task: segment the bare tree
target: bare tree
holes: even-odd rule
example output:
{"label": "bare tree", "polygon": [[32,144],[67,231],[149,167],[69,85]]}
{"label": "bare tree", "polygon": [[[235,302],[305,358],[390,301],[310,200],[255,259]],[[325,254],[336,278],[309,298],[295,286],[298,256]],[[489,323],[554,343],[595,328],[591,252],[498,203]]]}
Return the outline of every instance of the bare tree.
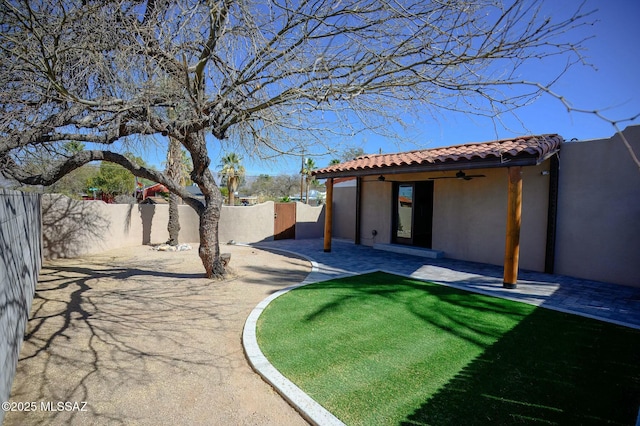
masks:
{"label": "bare tree", "polygon": [[[570,30],[587,22],[581,10],[556,21],[540,13],[541,0],[461,0],[439,1],[417,0],[302,0],[207,0],[66,0],[0,0],[0,166],[3,174],[26,184],[50,185],[89,161],[107,161],[120,164],[137,176],[160,182],[197,211],[200,218],[200,254],[208,277],[223,275],[217,234],[222,198],[209,169],[210,161],[205,135],[211,133],[216,141],[232,140],[255,153],[283,153],[293,150],[300,139],[326,146],[332,133],[351,134],[365,128],[385,132],[391,121],[410,109],[434,113],[447,109],[494,117],[525,104],[549,89],[553,81],[525,82],[519,75],[521,67],[530,61],[556,55],[566,56],[568,66],[580,59],[580,40],[571,40]],[[128,145],[141,144],[154,135],[168,136],[180,142],[190,154],[194,165],[190,176],[204,194],[204,203],[194,198],[167,174],[136,165],[121,154]],[[34,175],[23,168],[24,158],[37,149],[55,152],[58,145],[70,141],[84,142],[89,148],[52,162],[46,171]]]}

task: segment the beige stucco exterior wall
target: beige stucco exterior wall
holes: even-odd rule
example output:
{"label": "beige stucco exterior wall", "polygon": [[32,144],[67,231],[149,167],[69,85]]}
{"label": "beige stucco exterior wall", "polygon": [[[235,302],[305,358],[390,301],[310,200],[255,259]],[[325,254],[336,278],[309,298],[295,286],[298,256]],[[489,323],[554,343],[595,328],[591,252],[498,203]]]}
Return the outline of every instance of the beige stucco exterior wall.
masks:
{"label": "beige stucco exterior wall", "polygon": [[[561,148],[556,255],[556,273],[640,287],[640,173],[619,136],[610,139],[565,143]],[[640,125],[626,128],[624,134],[638,156],[640,152]]]}
{"label": "beige stucco exterior wall", "polygon": [[[434,181],[433,249],[445,251],[446,257],[499,265],[503,265],[504,259],[506,228],[507,194],[507,168],[473,170],[473,174],[483,174],[487,177],[468,180],[446,179]],[[548,161],[539,166],[533,167],[523,167],[523,198],[520,243],[520,267],[527,270],[544,271],[549,177],[541,172],[548,169]]]}
{"label": "beige stucco exterior wall", "polygon": [[[362,180],[361,195],[361,244],[371,246],[378,243],[386,244],[391,242],[392,209],[392,182],[379,182],[373,177],[368,177]],[[377,235],[372,235],[375,230]]]}
{"label": "beige stucco exterior wall", "polygon": [[325,205],[317,206],[311,206],[297,201],[296,210],[296,226],[295,239],[301,239],[320,238],[324,235]]}
{"label": "beige stucco exterior wall", "polygon": [[[503,264],[505,243],[507,195],[507,168],[474,170],[471,174],[483,174],[487,177],[469,180],[443,179],[434,181],[433,249],[444,251],[446,257],[499,265]],[[544,270],[549,177],[541,173],[548,169],[548,161],[539,166],[523,168],[523,204],[520,257],[521,268],[539,271]],[[419,181],[438,176],[451,176],[453,172],[433,172],[387,176],[387,181],[380,182],[374,177],[366,177],[363,183],[362,197],[361,244],[390,243],[392,239],[392,185],[391,181]],[[342,212],[336,216],[336,220],[343,221],[347,213]],[[373,237],[371,231],[375,229],[379,235]]]}

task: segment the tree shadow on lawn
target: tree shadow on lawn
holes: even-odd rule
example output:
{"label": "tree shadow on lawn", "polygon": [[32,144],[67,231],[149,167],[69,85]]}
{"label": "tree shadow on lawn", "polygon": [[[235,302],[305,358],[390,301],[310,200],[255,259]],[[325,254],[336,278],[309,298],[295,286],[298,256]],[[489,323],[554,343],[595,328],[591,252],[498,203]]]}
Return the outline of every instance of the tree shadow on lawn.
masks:
{"label": "tree shadow on lawn", "polygon": [[[487,339],[492,340],[502,335],[505,324],[492,324],[473,314],[480,312],[491,314],[499,313],[510,323],[518,322],[533,309],[528,305],[521,304],[514,306],[512,302],[446,286],[411,279],[382,272],[358,275],[301,287],[295,291],[318,291],[325,292],[334,290],[331,301],[323,304],[305,317],[306,322],[320,319],[324,316],[372,304],[372,297],[387,303],[400,303],[408,314],[481,347],[486,347]],[[348,288],[347,294],[341,291]]]}
{"label": "tree shadow on lawn", "polygon": [[[634,424],[640,403],[640,331],[599,321],[493,297],[481,295],[444,286],[418,282],[385,273],[375,273],[319,283],[299,288],[295,292],[309,292],[303,297],[312,300],[323,296],[322,302],[301,320],[312,323],[335,314],[360,310],[363,315],[384,315],[384,303],[400,303],[406,313],[480,348],[481,353],[403,421],[403,425],[503,424]],[[496,322],[494,313],[505,319],[502,324]],[[372,303],[372,299],[385,300],[382,304]],[[394,316],[384,321],[399,321]]]}
{"label": "tree shadow on lawn", "polygon": [[[221,329],[224,317],[235,315],[236,308],[215,300],[216,284],[199,274],[168,273],[138,268],[115,267],[101,263],[75,266],[63,260],[48,263],[42,270],[19,360],[11,401],[87,401],[86,412],[9,412],[4,424],[49,424],[90,423],[129,424],[148,418],[150,410],[168,410],[173,413],[181,411],[179,395],[200,392],[206,381],[213,382],[221,380],[222,372],[233,360],[226,349],[214,352],[210,330]],[[167,406],[158,407],[158,400]]]}
{"label": "tree shadow on lawn", "polygon": [[401,424],[406,425],[440,425],[463,424],[467,425],[504,424],[634,424],[640,402],[640,331],[599,321],[536,307],[533,313],[526,317],[466,367]]}

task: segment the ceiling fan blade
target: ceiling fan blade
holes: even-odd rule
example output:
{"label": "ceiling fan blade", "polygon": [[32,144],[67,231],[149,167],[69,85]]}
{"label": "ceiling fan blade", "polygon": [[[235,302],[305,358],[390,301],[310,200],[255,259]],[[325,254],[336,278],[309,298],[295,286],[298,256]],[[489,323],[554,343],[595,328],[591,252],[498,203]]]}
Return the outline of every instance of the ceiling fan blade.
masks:
{"label": "ceiling fan blade", "polygon": [[472,178],[481,177],[486,177],[486,175],[480,174],[472,175],[468,175],[461,170],[461,171],[457,172],[454,176],[446,176],[432,177],[428,179],[430,180],[445,179],[454,179],[471,180]]}
{"label": "ceiling fan blade", "polygon": [[486,175],[466,175],[462,176],[450,176],[434,177],[428,178],[429,180],[448,179],[453,179],[470,180],[474,178],[482,177],[486,177]]}

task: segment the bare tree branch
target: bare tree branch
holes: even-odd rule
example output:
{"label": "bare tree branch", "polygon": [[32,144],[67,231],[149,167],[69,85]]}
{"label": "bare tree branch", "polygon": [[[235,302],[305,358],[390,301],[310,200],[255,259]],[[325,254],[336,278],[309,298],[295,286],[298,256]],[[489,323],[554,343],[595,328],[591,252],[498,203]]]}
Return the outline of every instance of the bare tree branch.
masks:
{"label": "bare tree branch", "polygon": [[16,174],[8,176],[24,184],[49,186],[56,182],[69,173],[78,168],[93,161],[106,161],[118,164],[131,172],[135,176],[163,184],[172,192],[179,196],[188,204],[197,210],[202,210],[203,206],[201,202],[195,198],[179,184],[179,182],[173,179],[169,179],[165,174],[136,164],[123,155],[109,151],[85,150],[50,168],[44,174],[36,175],[26,175]]}
{"label": "bare tree branch", "polygon": [[[371,130],[390,135],[394,126],[402,123],[404,113],[437,114],[444,109],[491,117],[516,110],[552,90],[553,81],[533,85],[523,80],[522,70],[529,62],[556,56],[566,58],[568,66],[583,62],[581,40],[574,39],[573,30],[589,24],[590,14],[581,8],[555,20],[542,14],[542,0],[375,0],[269,0],[211,0],[205,1],[175,0],[0,0],[0,145],[0,160],[5,174],[19,177],[22,182],[50,183],[87,161],[113,161],[142,176],[164,184],[174,193],[191,200],[178,185],[162,173],[136,167],[117,151],[122,142],[142,145],[148,135],[178,140],[193,159],[192,179],[206,196],[204,204],[189,203],[200,212],[201,256],[209,277],[222,274],[217,241],[217,221],[222,200],[211,173],[205,132],[209,132],[221,143],[228,140],[259,156],[301,152],[303,141],[312,141],[317,150],[334,151],[333,137]],[[48,172],[28,177],[24,156],[42,150],[55,157]],[[90,149],[68,158],[57,157],[58,146],[70,140],[109,146],[109,151]],[[566,72],[562,66],[555,76]]]}

